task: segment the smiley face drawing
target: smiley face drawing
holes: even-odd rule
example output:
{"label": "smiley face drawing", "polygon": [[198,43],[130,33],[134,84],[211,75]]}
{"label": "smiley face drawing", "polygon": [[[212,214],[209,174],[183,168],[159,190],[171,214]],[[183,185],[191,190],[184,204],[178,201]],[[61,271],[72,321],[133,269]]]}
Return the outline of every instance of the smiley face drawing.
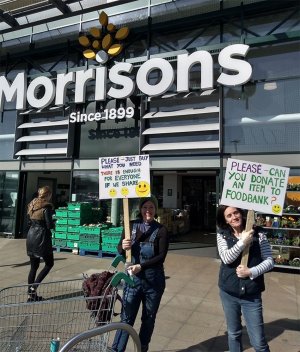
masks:
{"label": "smiley face drawing", "polygon": [[117,193],[116,189],[112,188],[109,190],[109,196],[113,198],[116,197]]}
{"label": "smiley face drawing", "polygon": [[127,197],[129,193],[129,189],[126,187],[122,187],[121,190],[121,194],[125,197]]}
{"label": "smiley face drawing", "polygon": [[280,213],[282,208],[281,207],[279,204],[276,204],[272,206],[272,212],[275,214],[279,214]]}
{"label": "smiley face drawing", "polygon": [[150,191],[150,186],[148,182],[144,181],[140,181],[137,185],[135,189],[136,193],[139,197],[147,197],[149,195]]}

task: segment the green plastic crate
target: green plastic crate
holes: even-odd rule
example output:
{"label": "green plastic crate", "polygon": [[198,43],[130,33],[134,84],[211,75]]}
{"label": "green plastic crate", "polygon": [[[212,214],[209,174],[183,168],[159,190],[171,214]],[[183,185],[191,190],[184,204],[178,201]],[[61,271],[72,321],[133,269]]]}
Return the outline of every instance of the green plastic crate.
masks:
{"label": "green plastic crate", "polygon": [[114,236],[108,235],[103,236],[102,234],[102,244],[106,243],[113,244],[118,244],[120,240],[121,236],[113,235]]}
{"label": "green plastic crate", "polygon": [[102,244],[102,251],[105,252],[113,253],[117,253],[117,246],[114,244]]}
{"label": "green plastic crate", "polygon": [[107,230],[102,230],[101,233],[102,236],[109,236],[110,234],[110,233],[109,229],[105,229]]}
{"label": "green plastic crate", "polygon": [[72,218],[68,218],[68,225],[77,226],[85,224],[87,221],[84,220],[86,219],[74,218],[76,219]]}
{"label": "green plastic crate", "polygon": [[109,230],[109,232],[111,235],[116,234],[122,234],[123,230],[123,227],[111,227]]}
{"label": "green plastic crate", "polygon": [[68,213],[67,209],[61,210],[63,209],[57,209],[55,213],[57,218],[61,217],[64,218],[68,217]]}
{"label": "green plastic crate", "polygon": [[80,233],[83,234],[91,234],[100,235],[101,231],[101,228],[98,226],[81,226],[80,229]]}
{"label": "green plastic crate", "polygon": [[57,224],[55,227],[55,231],[58,232],[67,232],[68,230],[68,226],[66,225],[61,225]]}
{"label": "green plastic crate", "polygon": [[66,225],[68,220],[67,218],[57,218],[56,223],[56,225]]}
{"label": "green plastic crate", "polygon": [[55,239],[55,246],[62,247],[66,247],[66,245],[67,241],[63,239]]}
{"label": "green plastic crate", "polygon": [[67,241],[67,247],[70,248],[79,248],[78,244],[80,243],[76,241]]}
{"label": "green plastic crate", "polygon": [[80,233],[80,230],[81,226],[68,226],[68,227],[67,231],[71,233]]}
{"label": "green plastic crate", "polygon": [[71,212],[69,209],[68,213],[68,217],[71,218],[81,218],[82,216],[80,211],[75,210],[71,210]]}
{"label": "green plastic crate", "polygon": [[101,242],[101,238],[100,235],[88,234],[80,234],[80,241],[87,242],[95,243],[99,243]]}
{"label": "green plastic crate", "polygon": [[80,240],[78,244],[78,245],[80,249],[91,250],[100,250],[101,248],[101,247],[100,243],[96,243],[83,241]]}
{"label": "green plastic crate", "polygon": [[67,233],[61,232],[55,232],[55,236],[54,234],[55,239],[66,239],[67,237]]}
{"label": "green plastic crate", "polygon": [[72,203],[68,203],[68,210],[71,211],[75,210],[76,211],[91,210],[92,208],[92,204],[87,202],[74,202]]}
{"label": "green plastic crate", "polygon": [[79,241],[80,237],[79,233],[67,233],[67,240],[78,241]]}

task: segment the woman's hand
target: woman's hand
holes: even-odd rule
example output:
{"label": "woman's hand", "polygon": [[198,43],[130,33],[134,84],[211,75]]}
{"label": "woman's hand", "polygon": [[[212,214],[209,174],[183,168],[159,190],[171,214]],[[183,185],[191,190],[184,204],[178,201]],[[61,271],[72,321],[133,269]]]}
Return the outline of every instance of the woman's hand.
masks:
{"label": "woman's hand", "polygon": [[254,231],[252,228],[250,231],[243,231],[241,235],[241,238],[245,246],[249,245],[251,243]]}
{"label": "woman's hand", "polygon": [[141,265],[139,264],[135,264],[137,265],[132,265],[127,268],[127,270],[130,275],[131,277],[131,275],[135,275],[139,273],[141,270]]}
{"label": "woman's hand", "polygon": [[247,266],[241,265],[239,265],[236,269],[236,273],[239,278],[246,278],[250,276],[251,275],[251,271],[250,270]]}
{"label": "woman's hand", "polygon": [[131,249],[131,240],[129,239],[123,239],[122,242],[122,249],[125,250]]}

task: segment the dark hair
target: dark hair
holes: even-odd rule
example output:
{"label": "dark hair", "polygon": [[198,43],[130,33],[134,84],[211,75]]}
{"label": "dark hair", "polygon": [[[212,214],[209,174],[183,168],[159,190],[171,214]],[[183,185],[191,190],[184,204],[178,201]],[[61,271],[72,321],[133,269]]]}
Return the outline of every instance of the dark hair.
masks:
{"label": "dark hair", "polygon": [[[217,208],[216,223],[218,228],[222,230],[229,229],[231,229],[231,226],[227,224],[224,214],[225,210],[230,206],[224,205],[219,205],[218,210]],[[243,218],[243,226],[245,226],[244,212],[243,211],[241,208],[233,207],[237,209],[242,216]]]}
{"label": "dark hair", "polygon": [[141,213],[141,209],[145,203],[149,201],[152,202],[155,208],[155,213],[154,218],[157,219],[158,215],[157,216],[158,207],[158,203],[157,198],[153,195],[149,196],[151,197],[144,197],[140,198],[139,203],[139,215],[138,213],[137,218],[141,219],[143,218]]}

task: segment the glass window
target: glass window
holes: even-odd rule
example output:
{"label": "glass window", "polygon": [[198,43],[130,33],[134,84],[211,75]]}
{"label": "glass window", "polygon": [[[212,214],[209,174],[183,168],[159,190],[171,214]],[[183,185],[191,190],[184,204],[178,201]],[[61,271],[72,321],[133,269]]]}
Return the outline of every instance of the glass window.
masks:
{"label": "glass window", "polygon": [[92,171],[74,171],[73,174],[72,200],[76,200],[78,202],[88,202],[92,203],[93,207],[98,207],[102,208],[106,216],[110,215],[111,204],[111,200],[99,200],[99,175],[98,170]]}
{"label": "glass window", "polygon": [[0,121],[0,141],[1,145],[0,152],[0,160],[12,160],[13,158],[14,141],[15,135],[16,113],[15,109],[10,111],[3,111],[2,115],[2,119]]}
{"label": "glass window", "polygon": [[280,80],[270,82],[249,84],[244,87],[230,88],[224,88],[224,151],[228,153],[261,153],[268,152],[272,153],[281,152],[299,152],[300,148],[300,78]]}
{"label": "glass window", "polygon": [[[139,99],[129,99],[123,104],[123,108],[134,107],[134,115],[132,118],[114,119],[110,119],[99,121],[86,122],[81,125],[80,144],[80,158],[95,158],[114,155],[124,155],[139,154],[139,104],[140,106]],[[107,113],[110,114],[120,107],[118,102],[115,100],[111,100],[106,103],[105,109],[107,109]],[[101,107],[91,102],[86,108],[86,112],[90,113],[96,111],[102,111]]]}
{"label": "glass window", "polygon": [[155,175],[157,176],[153,176],[152,183],[153,181],[153,185],[151,190],[151,194],[155,195],[158,201],[158,205],[160,209],[161,208],[163,207],[163,176],[161,176]]}
{"label": "glass window", "polygon": [[18,181],[19,177],[17,172],[0,172],[0,234],[10,234],[14,233],[15,227],[16,205],[18,190]]}
{"label": "glass window", "polygon": [[220,30],[218,26],[208,26],[204,27],[199,27],[192,30],[181,30],[180,32],[164,33],[153,33],[152,36],[153,43],[151,49],[151,55],[156,54],[185,49],[192,49],[198,47],[203,47],[205,51],[205,46],[207,46],[220,43]]}
{"label": "glass window", "polygon": [[299,42],[293,42],[291,43],[284,43],[254,48],[251,47],[247,56],[247,60],[251,65],[253,69],[252,80],[259,80],[266,79],[266,80],[283,78],[300,77],[300,67],[299,65],[300,59]]}

